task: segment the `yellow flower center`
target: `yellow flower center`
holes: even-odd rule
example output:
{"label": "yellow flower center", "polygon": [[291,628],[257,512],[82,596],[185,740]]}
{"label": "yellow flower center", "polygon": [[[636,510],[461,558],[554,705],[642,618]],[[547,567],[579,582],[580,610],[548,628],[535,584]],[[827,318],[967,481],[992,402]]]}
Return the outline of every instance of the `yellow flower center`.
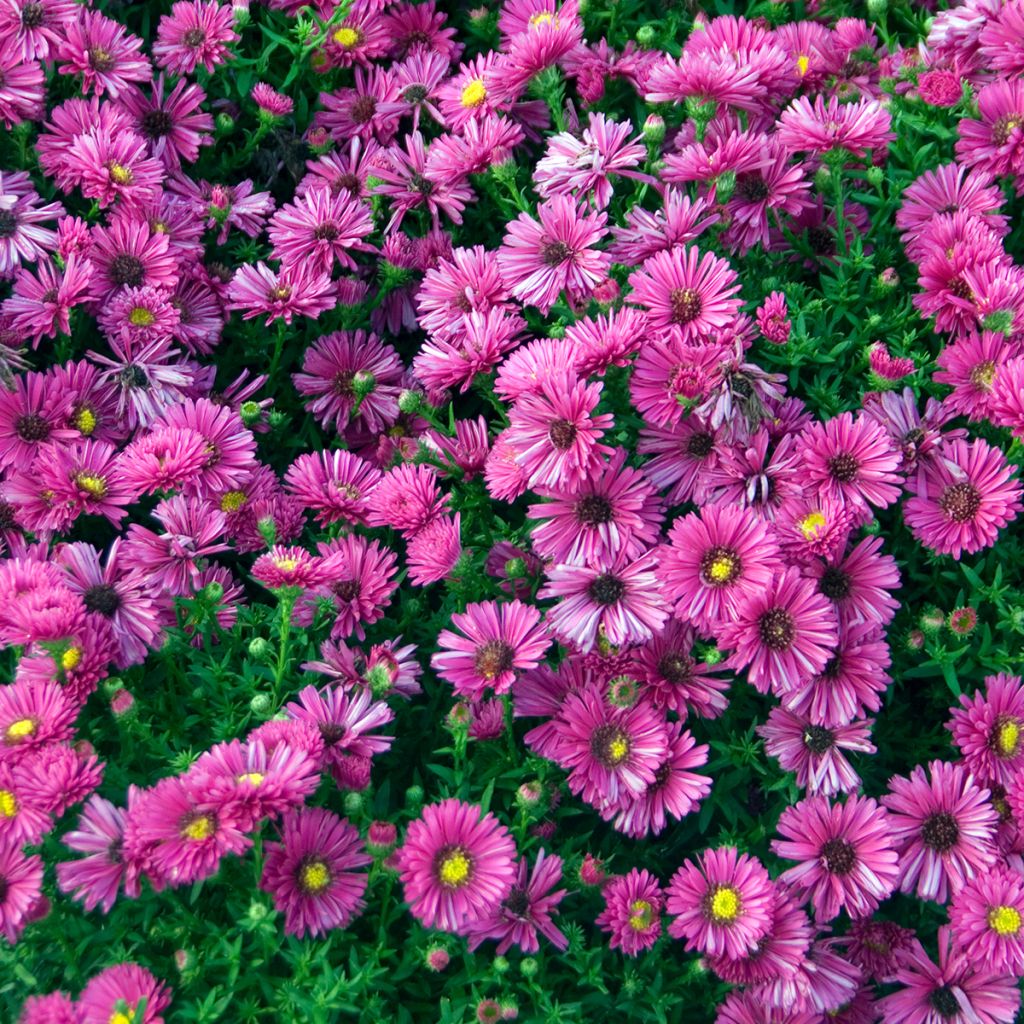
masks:
{"label": "yellow flower center", "polygon": [[37,724],[33,719],[27,718],[14,721],[6,730],[6,738],[10,741],[18,741],[30,738],[34,735],[37,729]]}
{"label": "yellow flower center", "polygon": [[82,408],[75,416],[72,422],[75,428],[84,435],[88,436],[92,434],[97,424],[97,420],[95,415],[89,408]]}
{"label": "yellow flower center", "polygon": [[1009,719],[999,725],[996,735],[996,749],[998,754],[1005,757],[1012,757],[1018,752],[1020,744],[1020,724],[1013,719]]}
{"label": "yellow flower center", "polygon": [[819,511],[815,511],[809,513],[800,519],[797,524],[805,539],[809,541],[817,539],[823,530],[827,525],[827,520],[823,513]]}
{"label": "yellow flower center", "polygon": [[721,583],[729,580],[735,570],[735,561],[731,556],[723,555],[713,560],[708,568],[707,574],[710,579],[715,582]]}
{"label": "yellow flower center", "polygon": [[274,565],[280,570],[284,572],[290,572],[296,569],[298,563],[296,559],[292,558],[280,558],[275,560]]}
{"label": "yellow flower center", "polygon": [[107,492],[107,487],[105,478],[95,475],[82,472],[75,475],[74,480],[77,486],[94,498],[102,498],[106,496]]}
{"label": "yellow flower center", "polygon": [[313,894],[321,893],[329,886],[331,879],[329,868],[321,861],[313,861],[300,868],[300,885],[307,892]]}
{"label": "yellow flower center", "polygon": [[1022,923],[1022,916],[1016,908],[1004,905],[1000,905],[989,909],[988,914],[988,922],[991,929],[1001,936],[1016,935],[1020,930]]}
{"label": "yellow flower center", "polygon": [[444,885],[452,887],[459,887],[468,881],[471,869],[471,862],[464,852],[460,850],[454,850],[441,860],[438,872],[440,880]]}
{"label": "yellow flower center", "polygon": [[718,922],[730,922],[736,919],[740,910],[740,903],[739,894],[731,886],[721,886],[714,892],[710,901],[711,916]]}
{"label": "yellow flower center", "polygon": [[798,56],[797,63],[799,74],[802,76],[806,75],[810,64],[809,56],[802,54]]}
{"label": "yellow flower center", "polygon": [[71,646],[61,655],[61,666],[66,671],[71,671],[78,667],[82,660],[83,652],[81,648],[76,646]]}
{"label": "yellow flower center", "polygon": [[109,1024],[134,1024],[135,1017],[134,1012],[124,1013],[120,1011],[115,1011],[110,1018]]}
{"label": "yellow flower center", "polygon": [[130,184],[133,179],[133,174],[130,168],[128,168],[116,162],[113,162],[108,165],[108,170],[111,180],[120,185],[125,185]]}
{"label": "yellow flower center", "polygon": [[220,502],[220,507],[223,512],[228,513],[233,513],[238,511],[247,503],[247,498],[244,492],[239,490],[232,490],[223,495]]}
{"label": "yellow flower center", "polygon": [[463,89],[461,95],[461,105],[466,108],[475,108],[481,106],[485,101],[487,94],[487,90],[482,80],[478,79],[472,79]]}
{"label": "yellow flower center", "polygon": [[18,812],[18,803],[14,793],[8,790],[0,790],[0,815],[5,819],[10,819],[16,816]]}
{"label": "yellow flower center", "polygon": [[553,14],[549,12],[538,12],[530,17],[529,22],[531,29],[536,29],[542,26],[552,26],[557,27],[558,23]]}
{"label": "yellow flower center", "polygon": [[630,905],[630,916],[628,920],[629,925],[634,931],[641,932],[646,931],[650,928],[653,921],[653,907],[647,900],[635,900]]}
{"label": "yellow flower center", "polygon": [[628,741],[623,738],[616,738],[611,741],[608,746],[608,757],[611,762],[615,764],[619,763],[629,754],[629,746]]}
{"label": "yellow flower center", "polygon": [[150,310],[144,307],[139,306],[133,308],[129,314],[128,320],[133,326],[146,327],[150,326],[155,322],[156,318]]}
{"label": "yellow flower center", "polygon": [[350,49],[358,45],[362,38],[362,33],[357,29],[347,26],[343,26],[333,33],[333,40],[340,46],[345,49]]}
{"label": "yellow flower center", "polygon": [[165,234],[169,232],[169,225],[165,221],[158,219],[150,220],[150,227],[153,233],[160,234]]}
{"label": "yellow flower center", "polygon": [[244,782],[248,782],[254,786],[259,786],[266,776],[258,772],[248,772],[238,776],[237,780],[239,783]]}
{"label": "yellow flower center", "polygon": [[183,837],[194,841],[200,841],[208,839],[214,834],[215,828],[213,819],[208,815],[199,815],[187,822],[182,829],[182,833]]}

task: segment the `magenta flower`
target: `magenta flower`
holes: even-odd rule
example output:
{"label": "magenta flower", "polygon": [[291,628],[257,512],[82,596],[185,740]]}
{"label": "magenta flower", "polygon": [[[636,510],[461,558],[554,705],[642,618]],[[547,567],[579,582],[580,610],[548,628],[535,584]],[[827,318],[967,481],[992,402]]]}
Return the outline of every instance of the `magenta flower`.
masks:
{"label": "magenta flower", "polygon": [[352,251],[373,252],[373,247],[363,240],[373,231],[373,221],[369,206],[346,192],[333,193],[327,188],[309,189],[302,198],[280,208],[271,218],[268,235],[273,246],[272,256],[280,261],[283,267],[308,261],[318,270],[330,273],[336,260],[343,268],[356,270],[356,263],[348,253]]}
{"label": "magenta flower", "polygon": [[633,868],[628,874],[611,879],[602,889],[606,907],[594,921],[602,930],[610,934],[609,948],[620,949],[628,956],[635,957],[655,944],[662,932],[661,920],[665,902],[664,892],[656,878],[647,871]]}
{"label": "magenta flower", "polygon": [[972,879],[953,897],[950,909],[950,921],[956,944],[962,950],[969,951],[971,961],[992,971],[1009,973],[1019,977],[1024,971],[1024,879],[1018,872],[999,866]]}
{"label": "magenta flower", "polygon": [[465,935],[473,924],[495,912],[509,895],[516,881],[515,844],[507,829],[490,813],[484,814],[478,806],[452,799],[425,806],[421,816],[409,825],[404,843],[397,852],[398,870],[410,912],[426,927]]}
{"label": "magenta flower", "polygon": [[128,895],[138,895],[138,866],[125,861],[122,850],[125,828],[125,811],[97,795],[92,795],[82,810],[75,828],[64,835],[63,843],[77,853],[86,854],[82,858],[57,864],[56,870],[59,889],[81,903],[87,912],[99,906],[104,913],[109,913],[123,884]]}
{"label": "magenta flower", "polygon": [[153,54],[159,66],[179,75],[192,74],[200,65],[208,72],[213,72],[215,66],[225,62],[230,55],[228,44],[239,40],[239,36],[233,31],[234,10],[231,5],[222,5],[213,0],[179,0],[171,6],[171,13],[160,18],[157,30],[157,40],[153,46]]}
{"label": "magenta flower", "polygon": [[246,321],[266,313],[266,325],[279,318],[290,324],[295,316],[318,317],[320,313],[333,308],[337,304],[331,281],[327,274],[301,262],[275,271],[262,262],[253,265],[245,264],[236,271],[228,290],[226,309],[243,310],[242,318]]}
{"label": "magenta flower", "polygon": [[[109,1024],[119,1016],[126,1016],[134,1024],[163,1024],[162,1012],[171,1004],[171,992],[165,984],[159,981],[147,970],[133,963],[124,963],[106,969],[93,977],[80,994],[77,1007],[81,1024]],[[141,1017],[137,1012],[144,1000],[145,1010]]]}
{"label": "magenta flower", "polygon": [[865,98],[853,103],[843,103],[838,96],[831,96],[826,100],[818,95],[813,103],[804,95],[794,100],[779,117],[777,137],[779,142],[792,152],[796,151],[814,154],[824,154],[833,150],[844,150],[858,157],[863,157],[867,151],[885,149],[895,136],[890,129],[891,118],[889,112],[878,100]]}
{"label": "magenta flower", "polygon": [[947,728],[953,733],[953,742],[960,751],[966,765],[973,775],[985,785],[997,784],[1009,788],[1017,779],[1024,764],[1024,690],[1020,677],[1001,674],[985,677],[985,689],[972,695],[960,694],[961,707],[953,709]]}

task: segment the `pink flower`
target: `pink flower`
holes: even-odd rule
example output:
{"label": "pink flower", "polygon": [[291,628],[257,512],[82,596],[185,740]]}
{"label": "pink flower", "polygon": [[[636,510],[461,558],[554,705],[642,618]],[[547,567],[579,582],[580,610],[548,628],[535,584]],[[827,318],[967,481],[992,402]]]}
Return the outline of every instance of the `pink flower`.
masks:
{"label": "pink flower", "polygon": [[66,75],[82,74],[82,88],[84,93],[106,94],[115,99],[131,82],[150,81],[151,69],[148,59],[141,56],[142,39],[128,33],[122,25],[93,9],[83,9],[79,18],[68,22],[64,29],[64,38],[56,50],[59,73]]}
{"label": "pink flower", "polygon": [[1018,976],[1024,971],[1024,945],[1021,932],[1024,925],[1024,880],[1018,872],[1000,866],[969,881],[953,898],[950,910],[950,920],[957,947],[970,952],[971,960],[989,970],[1008,973]]}
{"label": "pink flower", "polygon": [[601,890],[606,906],[594,922],[604,931],[611,934],[609,948],[620,949],[628,956],[635,957],[655,944],[661,933],[661,918],[665,903],[664,893],[657,879],[647,871],[633,868],[628,874],[611,879]]}
{"label": "pink flower", "polygon": [[[77,1007],[81,1024],[108,1024],[125,1010],[134,1024],[163,1024],[162,1012],[171,1004],[171,991],[163,982],[159,981],[147,970],[133,963],[123,963],[106,969],[93,977],[80,994]],[[140,1017],[137,1012],[144,1001],[145,1011]]]}
{"label": "pink flower", "polygon": [[762,306],[758,307],[756,313],[758,329],[763,337],[774,344],[784,344],[788,341],[791,329],[791,322],[788,318],[788,310],[786,298],[784,292],[774,291],[767,296]]}
{"label": "pink flower", "polygon": [[344,268],[356,270],[356,263],[349,253],[353,251],[373,252],[374,248],[364,240],[373,231],[373,220],[369,206],[346,192],[333,193],[325,187],[307,190],[303,197],[281,207],[270,220],[268,235],[273,246],[272,256],[281,262],[282,267],[309,262],[314,269],[330,273],[336,261]]}
{"label": "pink flower", "polygon": [[972,695],[960,694],[961,708],[953,708],[947,728],[953,733],[953,741],[973,775],[984,784],[1008,787],[1014,784],[1024,764],[1024,690],[1020,677],[1000,674],[985,677],[985,689]]}
{"label": "pink flower", "polygon": [[289,325],[295,315],[317,318],[320,313],[333,308],[336,303],[332,283],[327,274],[303,263],[275,271],[262,262],[253,265],[245,264],[236,271],[228,290],[226,309],[244,310],[242,319],[249,320],[265,313],[267,326],[276,319],[282,319]]}
{"label": "pink flower", "polygon": [[157,30],[157,40],[153,46],[153,53],[159,66],[179,75],[191,74],[201,65],[208,73],[230,57],[229,44],[241,38],[233,31],[234,11],[230,5],[222,5],[213,0],[179,0],[172,5],[170,14],[161,16]]}
{"label": "pink flower", "polygon": [[821,96],[817,96],[813,103],[806,97],[802,96],[794,100],[779,117],[777,136],[779,142],[790,150],[820,155],[836,149],[841,149],[862,158],[868,150],[884,150],[895,136],[890,129],[890,115],[878,100],[865,98],[852,103],[842,103],[838,97],[830,96],[827,101]]}

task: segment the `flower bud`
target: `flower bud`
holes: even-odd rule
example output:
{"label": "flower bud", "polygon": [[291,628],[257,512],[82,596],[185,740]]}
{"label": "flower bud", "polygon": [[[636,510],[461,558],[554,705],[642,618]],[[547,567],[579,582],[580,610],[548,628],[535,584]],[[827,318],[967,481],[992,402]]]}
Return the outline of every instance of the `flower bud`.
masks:
{"label": "flower bud", "polygon": [[272,702],[270,697],[265,694],[255,694],[250,701],[250,709],[253,714],[261,716],[266,714],[272,709]]}
{"label": "flower bud", "polygon": [[649,48],[653,46],[657,39],[658,33],[656,28],[649,24],[645,24],[638,27],[635,37],[638,44],[644,48]]}
{"label": "flower bud", "polygon": [[254,659],[261,660],[269,657],[272,652],[272,647],[268,640],[262,637],[255,637],[250,642],[248,646],[248,655]]}
{"label": "flower bud", "polygon": [[216,115],[215,122],[216,129],[219,134],[228,134],[234,130],[235,122],[233,118],[224,111]]}
{"label": "flower bud", "polygon": [[397,845],[398,833],[397,828],[392,822],[376,820],[370,824],[367,834],[367,847],[372,853],[381,854],[388,852]]}
{"label": "flower bud", "polygon": [[584,858],[579,870],[578,875],[580,882],[587,886],[599,886],[603,884],[607,877],[601,860],[587,853]]}
{"label": "flower bud", "polygon": [[424,961],[428,969],[436,973],[440,973],[446,969],[450,961],[450,957],[448,952],[443,946],[437,945],[431,945],[426,950],[424,956]]}
{"label": "flower bud", "polygon": [[416,809],[422,805],[425,796],[423,788],[417,785],[414,785],[407,788],[405,795],[405,803],[407,808],[412,809]]}
{"label": "flower bud", "polygon": [[345,794],[343,801],[343,806],[345,814],[349,817],[357,816],[362,810],[365,804],[365,799],[362,793],[353,791]]}
{"label": "flower bud", "polygon": [[479,1024],[495,1024],[502,1019],[502,1012],[500,1004],[497,1001],[489,999],[484,999],[477,1004],[476,1011],[476,1018]]}
{"label": "flower bud", "polygon": [[666,125],[663,117],[657,114],[651,113],[645,120],[642,130],[643,138],[649,143],[657,145],[664,141],[666,133]]}
{"label": "flower bud", "polygon": [[422,403],[423,397],[420,392],[410,389],[406,389],[400,392],[398,399],[398,405],[400,412],[407,414],[414,414],[420,410]]}
{"label": "flower bud", "polygon": [[529,978],[535,976],[537,973],[539,965],[534,957],[526,957],[520,963],[520,971],[524,977]]}
{"label": "flower bud", "polygon": [[119,689],[111,698],[110,706],[112,712],[117,719],[122,720],[129,720],[135,718],[137,714],[137,710],[135,706],[135,700],[132,694],[126,689]]}
{"label": "flower bud", "polygon": [[519,785],[516,796],[516,802],[521,806],[525,808],[530,808],[538,806],[543,796],[544,790],[543,784],[538,780],[533,780]]}
{"label": "flower bud", "polygon": [[269,908],[263,903],[257,900],[251,902],[247,911],[247,919],[253,924],[257,924],[263,921],[269,916],[270,912]]}

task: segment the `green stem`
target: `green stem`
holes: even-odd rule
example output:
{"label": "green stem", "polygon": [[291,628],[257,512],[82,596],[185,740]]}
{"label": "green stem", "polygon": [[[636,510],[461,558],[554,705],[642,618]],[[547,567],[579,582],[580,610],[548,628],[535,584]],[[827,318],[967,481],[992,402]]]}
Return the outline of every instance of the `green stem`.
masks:
{"label": "green stem", "polygon": [[287,592],[281,594],[279,602],[280,619],[279,624],[279,639],[278,654],[275,668],[274,689],[274,700],[275,706],[279,703],[281,685],[288,667],[288,657],[291,628],[292,612],[296,598],[295,593]]}
{"label": "green stem", "polygon": [[267,387],[272,389],[283,351],[285,334],[285,323],[283,319],[279,319],[277,323],[277,336],[275,340],[275,345],[268,374]]}

